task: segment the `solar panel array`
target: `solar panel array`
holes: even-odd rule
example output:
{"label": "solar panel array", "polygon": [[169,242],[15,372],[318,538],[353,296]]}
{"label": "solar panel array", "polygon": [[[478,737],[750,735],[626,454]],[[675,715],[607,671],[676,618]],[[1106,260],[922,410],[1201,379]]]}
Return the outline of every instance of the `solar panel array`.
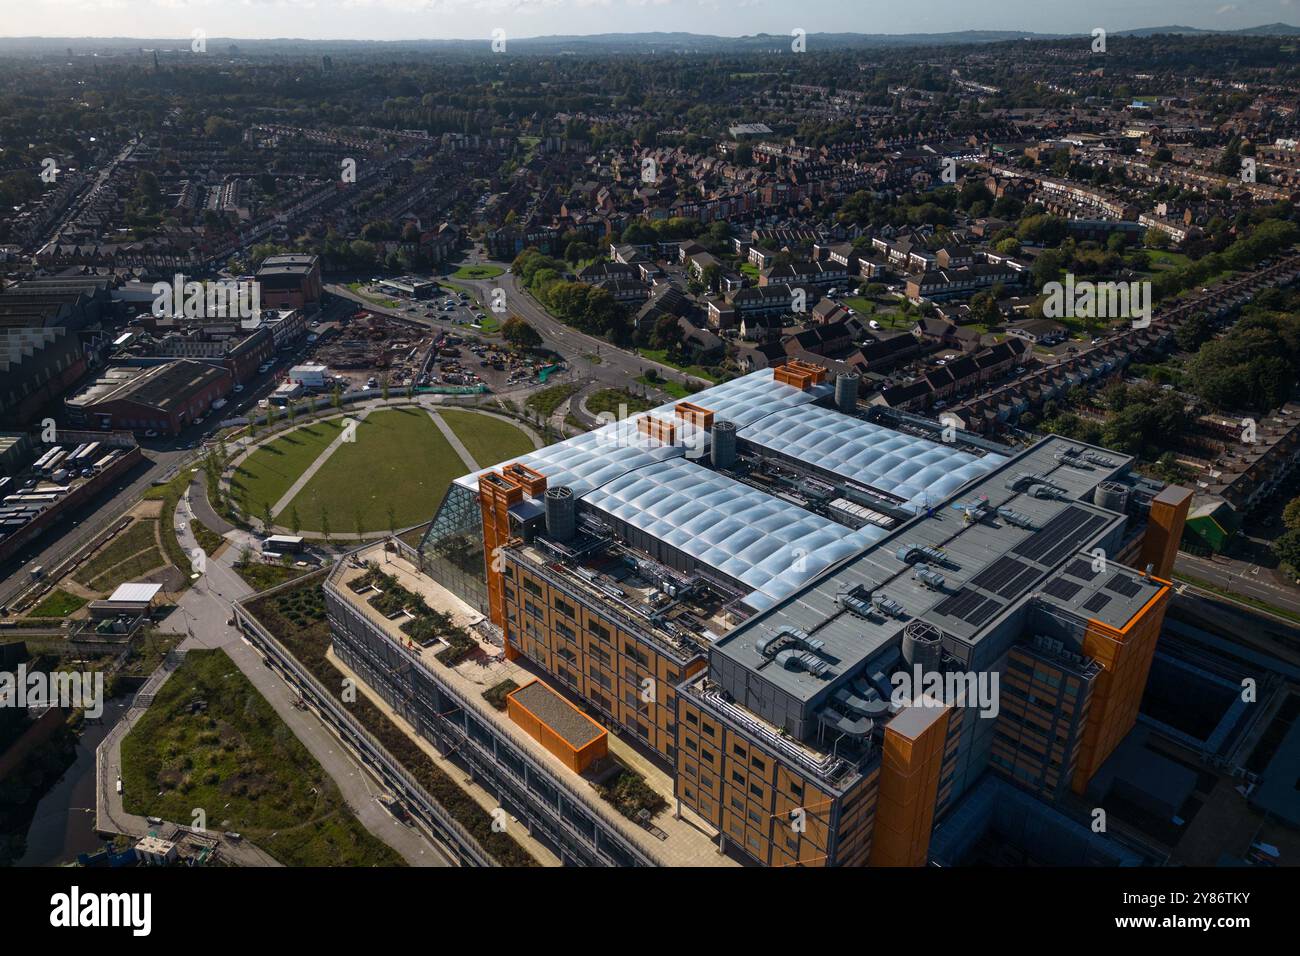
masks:
{"label": "solar panel array", "polygon": [[935,608],[936,613],[956,618],[978,627],[1003,607],[1002,603],[995,599],[989,598],[967,587],[948,597]]}
{"label": "solar panel array", "polygon": [[1108,518],[1071,505],[1065,509],[1038,531],[1012,549],[1011,553],[1016,554],[1049,567],[1057,563],[1072,551],[1076,550],[1107,522]]}
{"label": "solar panel array", "polygon": [[1140,593],[1142,589],[1140,585],[1122,573],[1117,572],[1110,579],[1104,587],[1127,598],[1133,597]]}
{"label": "solar panel array", "polygon": [[1033,566],[1008,556],[1002,556],[970,580],[971,585],[982,588],[1009,600],[1017,597],[1026,590],[1041,571]]}
{"label": "solar panel array", "polygon": [[1091,581],[1099,572],[1094,569],[1091,562],[1084,559],[1077,559],[1064,569],[1066,573],[1082,581]]}
{"label": "solar panel array", "polygon": [[1111,599],[1109,595],[1099,591],[1092,596],[1083,606],[1087,611],[1095,613],[1100,611],[1107,606]]}
{"label": "solar panel array", "polygon": [[1064,578],[1058,577],[1048,582],[1044,589],[1045,593],[1064,601],[1069,601],[1082,589],[1082,585]]}

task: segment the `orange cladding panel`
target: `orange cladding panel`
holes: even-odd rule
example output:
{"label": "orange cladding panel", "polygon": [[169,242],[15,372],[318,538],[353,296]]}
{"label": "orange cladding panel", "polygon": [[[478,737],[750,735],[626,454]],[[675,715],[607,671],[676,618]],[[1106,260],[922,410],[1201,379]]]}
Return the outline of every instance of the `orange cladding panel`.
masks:
{"label": "orange cladding panel", "polygon": [[1082,653],[1098,662],[1103,669],[1096,679],[1071,788],[1075,793],[1083,794],[1093,776],[1135,724],[1164,617],[1172,592],[1167,584],[1120,630],[1096,620],[1090,621],[1085,632]]}
{"label": "orange cladding panel", "polygon": [[869,862],[871,866],[922,866],[926,865],[950,711],[950,707],[917,705],[902,712],[886,727],[874,829]]}

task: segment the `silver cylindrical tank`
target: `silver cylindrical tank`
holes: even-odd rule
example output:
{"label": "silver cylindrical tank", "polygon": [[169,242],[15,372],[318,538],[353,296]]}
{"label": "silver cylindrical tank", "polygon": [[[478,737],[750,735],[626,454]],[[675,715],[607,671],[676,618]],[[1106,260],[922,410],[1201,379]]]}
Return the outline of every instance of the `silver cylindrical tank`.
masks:
{"label": "silver cylindrical tank", "polygon": [[566,486],[558,486],[546,490],[544,497],[545,521],[547,536],[558,542],[567,542],[572,540],[576,532],[576,501],[572,489]]}
{"label": "silver cylindrical tank", "polygon": [[734,466],[736,459],[736,427],[733,421],[720,420],[714,422],[711,432],[711,462],[715,468],[729,468]]}
{"label": "silver cylindrical tank", "polygon": [[856,409],[857,403],[860,379],[858,375],[847,373],[842,373],[835,379],[835,403],[840,412],[851,413]]}
{"label": "silver cylindrical tank", "polygon": [[1094,503],[1100,507],[1120,513],[1125,513],[1127,505],[1129,492],[1126,486],[1120,483],[1111,481],[1103,481],[1098,484],[1094,491]]}
{"label": "silver cylindrical tank", "polygon": [[905,625],[902,642],[902,654],[909,668],[919,665],[923,671],[939,670],[942,660],[942,632],[931,623],[920,620],[914,620]]}

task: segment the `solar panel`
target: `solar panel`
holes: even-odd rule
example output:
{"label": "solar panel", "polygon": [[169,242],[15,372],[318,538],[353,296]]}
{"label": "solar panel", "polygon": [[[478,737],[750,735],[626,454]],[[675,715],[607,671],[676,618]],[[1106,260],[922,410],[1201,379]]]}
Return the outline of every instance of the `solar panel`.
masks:
{"label": "solar panel", "polygon": [[1071,599],[1083,588],[1081,584],[1058,577],[1050,580],[1044,588],[1044,592],[1061,600],[1067,601]]}
{"label": "solar panel", "polygon": [[1000,593],[1000,589],[1019,577],[1029,566],[1011,557],[1002,556],[991,565],[972,578],[970,583],[975,586],[980,587],[992,592]]}
{"label": "solar panel", "polygon": [[1088,601],[1083,604],[1084,609],[1094,613],[1103,609],[1111,600],[1110,596],[1102,592],[1096,592]]}
{"label": "solar panel", "polygon": [[1106,589],[1130,598],[1135,596],[1141,592],[1141,586],[1136,582],[1117,571],[1105,585]]}
{"label": "solar panel", "polygon": [[1076,506],[1069,506],[1038,531],[1012,549],[1012,553],[1048,566],[1055,564],[1071,551],[1075,550],[1108,520]]}
{"label": "solar panel", "polygon": [[985,600],[982,604],[967,613],[963,619],[964,620],[977,627],[981,625],[997,611],[1001,609],[1001,603],[994,599],[990,598]]}
{"label": "solar panel", "polygon": [[1011,599],[1023,593],[1042,572],[1035,567],[1027,565],[1024,570],[1002,588],[998,593],[1000,597]]}
{"label": "solar panel", "polygon": [[937,613],[965,620],[965,615],[985,600],[984,596],[968,588],[964,588],[940,603],[935,609]]}
{"label": "solar panel", "polygon": [[1084,581],[1091,581],[1099,572],[1093,569],[1092,563],[1083,559],[1076,559],[1065,569],[1065,573]]}

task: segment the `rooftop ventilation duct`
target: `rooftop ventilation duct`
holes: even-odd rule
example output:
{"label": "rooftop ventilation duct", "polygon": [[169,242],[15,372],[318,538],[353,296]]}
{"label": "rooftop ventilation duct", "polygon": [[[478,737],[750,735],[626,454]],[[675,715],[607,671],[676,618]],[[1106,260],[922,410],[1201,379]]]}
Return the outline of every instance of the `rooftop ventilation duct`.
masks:
{"label": "rooftop ventilation duct", "polygon": [[913,544],[906,544],[896,549],[896,556],[898,560],[909,565],[915,564],[924,558],[939,564],[946,564],[949,560],[945,551],[928,546]]}
{"label": "rooftop ventilation duct", "polygon": [[715,468],[724,469],[734,467],[736,459],[736,427],[734,422],[723,420],[715,420],[711,432],[711,462]]}
{"label": "rooftop ventilation duct", "polygon": [[920,620],[913,620],[906,625],[903,632],[902,647],[903,658],[909,667],[919,666],[925,671],[938,669],[942,659],[942,632],[933,624]]}
{"label": "rooftop ventilation duct", "polygon": [[924,586],[932,590],[943,590],[945,583],[945,576],[922,563],[917,563],[913,569],[913,577]]}
{"label": "rooftop ventilation duct", "polygon": [[1032,518],[1024,514],[1005,507],[1001,507],[997,509],[997,515],[1009,524],[1018,527],[1031,530],[1035,529],[1035,524]]}
{"label": "rooftop ventilation duct", "polygon": [[557,486],[546,491],[544,495],[545,525],[548,537],[558,542],[570,542],[576,535],[576,501],[572,488],[565,486]]}

